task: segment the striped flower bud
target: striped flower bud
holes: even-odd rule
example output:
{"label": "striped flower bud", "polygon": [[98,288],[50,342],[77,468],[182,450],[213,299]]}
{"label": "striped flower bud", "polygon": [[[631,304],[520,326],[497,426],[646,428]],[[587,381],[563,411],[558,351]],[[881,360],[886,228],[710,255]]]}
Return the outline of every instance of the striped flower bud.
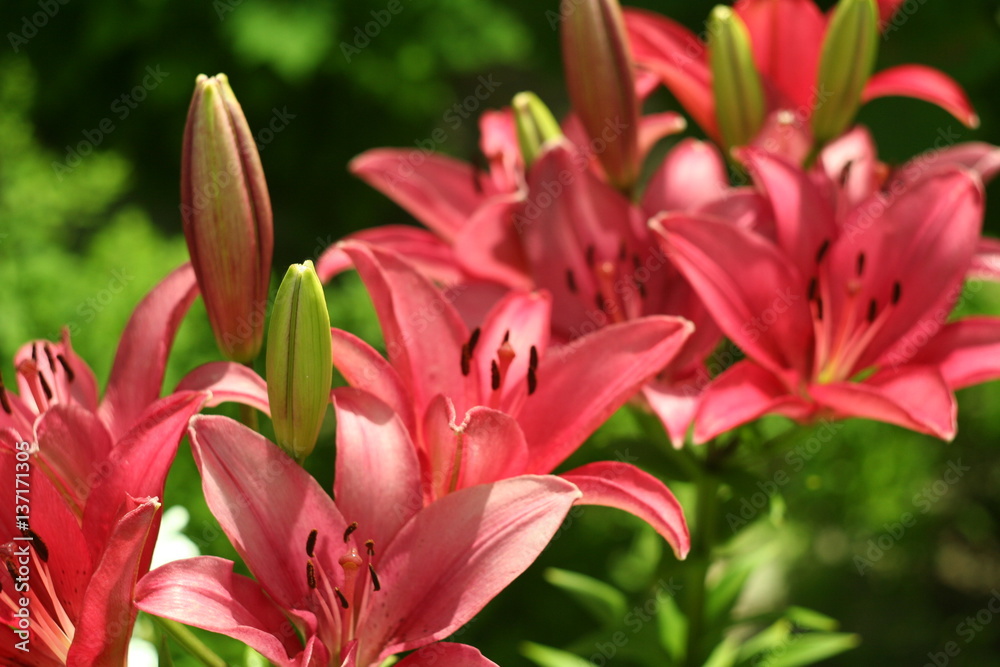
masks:
{"label": "striped flower bud", "polygon": [[561,128],[551,112],[538,96],[531,92],[521,92],[514,96],[512,105],[519,144],[524,162],[526,167],[530,167],[533,162],[542,151],[545,144],[551,141],[561,139],[563,135]]}
{"label": "striped flower bud", "polygon": [[717,6],[710,15],[708,42],[713,92],[716,102],[716,115],[722,139],[726,149],[750,144],[764,123],[766,112],[764,93],[759,73],[753,60],[749,33],[743,21],[730,7]]}

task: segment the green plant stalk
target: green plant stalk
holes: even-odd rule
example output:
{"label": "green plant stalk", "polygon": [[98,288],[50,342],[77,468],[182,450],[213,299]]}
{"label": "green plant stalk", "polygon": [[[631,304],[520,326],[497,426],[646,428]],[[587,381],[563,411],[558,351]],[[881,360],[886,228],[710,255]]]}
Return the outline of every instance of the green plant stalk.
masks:
{"label": "green plant stalk", "polygon": [[152,616],[152,620],[160,627],[163,632],[183,647],[192,656],[208,667],[227,667],[227,663],[212,651],[185,626],[175,621]]}
{"label": "green plant stalk", "polygon": [[714,530],[718,501],[719,479],[710,468],[715,454],[714,443],[705,444],[708,449],[701,473],[696,481],[697,489],[694,530],[691,548],[688,558],[691,568],[690,580],[694,587],[689,600],[689,607],[687,611],[688,626],[687,645],[685,655],[685,665],[692,667],[703,664],[702,647],[706,625],[705,613],[707,592],[707,574],[712,561],[712,551],[714,544]]}

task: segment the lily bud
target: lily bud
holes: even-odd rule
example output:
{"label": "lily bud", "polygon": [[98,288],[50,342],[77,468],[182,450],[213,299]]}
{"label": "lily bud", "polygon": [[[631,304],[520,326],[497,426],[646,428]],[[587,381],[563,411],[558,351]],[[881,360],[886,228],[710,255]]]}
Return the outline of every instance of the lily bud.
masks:
{"label": "lily bud", "polygon": [[521,92],[514,96],[512,104],[518,139],[525,167],[530,167],[547,142],[563,138],[563,134],[558,122],[548,108],[537,95],[531,92]]}
{"label": "lily bud", "polygon": [[818,88],[827,97],[819,100],[812,116],[813,135],[820,146],[842,134],[852,122],[861,103],[862,93],[874,69],[878,46],[878,11],[875,0],[841,0],[834,10],[822,47],[817,80]]}
{"label": "lily bud", "polygon": [[266,379],[276,442],[300,463],[310,454],[315,446],[330,397],[332,370],[330,322],[322,285],[311,261],[290,266],[277,292],[269,326],[266,365]]}
{"label": "lily bud", "polygon": [[183,143],[181,181],[181,210],[184,234],[213,332],[222,354],[233,361],[249,363],[258,355],[262,344],[273,248],[272,210],[260,158],[248,124],[224,73],[213,77],[199,75],[188,114]]}
{"label": "lily bud", "polygon": [[726,149],[750,144],[763,125],[766,114],[766,103],[759,73],[753,60],[749,33],[744,22],[730,7],[716,6],[709,19],[708,38],[713,93],[716,101],[716,114],[720,132]]}
{"label": "lily bud", "polygon": [[[640,173],[639,128],[639,110],[631,57],[620,6],[617,0],[562,0],[563,27],[561,36],[564,66],[569,95],[574,109],[591,140],[601,139],[607,146],[598,156],[610,183],[622,191],[631,191]],[[615,134],[609,138],[609,130]]]}

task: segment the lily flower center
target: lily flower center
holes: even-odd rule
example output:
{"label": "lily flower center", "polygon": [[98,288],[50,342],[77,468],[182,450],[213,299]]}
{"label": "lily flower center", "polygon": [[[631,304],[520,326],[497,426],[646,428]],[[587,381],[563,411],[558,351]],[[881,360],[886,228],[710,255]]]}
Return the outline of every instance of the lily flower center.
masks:
{"label": "lily flower center", "polygon": [[49,556],[48,549],[40,537],[28,529],[22,536],[0,545],[0,557],[11,580],[10,589],[5,581],[0,592],[0,606],[7,607],[16,618],[21,618],[27,609],[30,616],[30,630],[33,651],[36,646],[50,653],[61,663],[65,664],[75,633],[75,627],[63,605],[54,584],[51,572],[47,564]]}
{"label": "lily flower center", "polygon": [[[523,380],[526,384],[528,397],[534,393],[538,384],[537,372],[539,361],[537,346],[532,344],[529,349],[529,362],[523,376],[510,371],[517,354],[510,340],[510,331],[507,330],[500,344],[489,361],[490,388],[481,404],[496,409],[501,409],[504,403],[503,398],[509,394],[509,387]],[[481,335],[481,329],[477,327],[472,333],[468,342],[462,346],[460,363],[463,375],[469,377],[477,360],[486,361],[475,354]],[[485,368],[485,365],[477,365],[478,368]]]}
{"label": "lily flower center", "polygon": [[[338,586],[336,581],[315,556],[315,548],[318,538],[318,530],[312,530],[307,538],[306,547],[307,560],[306,569],[307,582],[310,589],[310,607],[320,621],[320,635],[323,642],[332,652],[339,656],[349,642],[357,637],[357,625],[360,614],[370,595],[380,591],[381,584],[372,561],[375,557],[375,540],[369,539],[363,543],[365,557],[361,555],[353,535],[358,528],[357,522],[353,522],[346,529],[343,537],[345,550],[337,561],[343,572],[343,582]],[[338,656],[336,664],[340,664]]]}
{"label": "lily flower center", "polygon": [[586,301],[591,300],[600,312],[612,322],[617,323],[640,316],[643,310],[643,301],[646,297],[646,288],[644,282],[637,277],[641,274],[642,263],[638,254],[630,254],[623,240],[615,257],[599,258],[595,245],[588,246],[584,256],[589,273],[579,277],[571,268],[566,270],[566,279],[567,287],[571,293]]}
{"label": "lily flower center", "polygon": [[[21,361],[16,368],[18,374],[28,389],[36,408],[36,412],[40,414],[56,404],[68,402],[71,398],[72,383],[75,379],[75,374],[64,355],[53,350],[52,344],[46,341],[38,341],[31,345],[31,358]],[[9,402],[4,394],[0,402],[5,412],[10,413]],[[6,391],[0,387],[0,395]]]}

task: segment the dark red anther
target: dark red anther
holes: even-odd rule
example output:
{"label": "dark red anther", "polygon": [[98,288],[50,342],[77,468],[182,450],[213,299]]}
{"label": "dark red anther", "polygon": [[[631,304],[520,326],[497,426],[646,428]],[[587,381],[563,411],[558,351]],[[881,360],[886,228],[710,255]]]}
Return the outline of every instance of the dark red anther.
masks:
{"label": "dark red anther", "polygon": [[871,299],[868,310],[867,319],[869,323],[874,322],[877,314],[877,304],[875,299]]}
{"label": "dark red anther", "polygon": [[317,586],[315,575],[315,569],[311,561],[307,561],[306,573],[307,575],[307,580],[309,588],[315,590]]}
{"label": "dark red anther", "polygon": [[374,545],[374,539],[368,539],[365,543],[366,550],[370,558],[375,556]]}
{"label": "dark red anther", "polygon": [[816,300],[817,308],[817,319],[822,322],[823,318],[823,300],[820,298]]}
{"label": "dark red anther", "polygon": [[537,369],[539,361],[538,352],[536,346],[532,345],[530,349],[529,356],[529,369]]}
{"label": "dark red anther", "polygon": [[37,376],[44,394],[47,400],[52,400],[53,396],[52,390],[42,374],[40,372]]}
{"label": "dark red anther", "polygon": [[893,286],[892,300],[892,304],[896,304],[900,301],[901,295],[901,286],[900,282],[896,281]]}
{"label": "dark red anther", "polygon": [[31,355],[32,361],[36,362],[37,365],[37,344],[32,344],[31,349]]}
{"label": "dark red anther", "polygon": [[596,261],[596,247],[593,245],[589,245],[586,250],[586,255],[585,257],[587,265],[592,269],[594,268]]}
{"label": "dark red anther", "polygon": [[58,354],[56,358],[63,369],[67,377],[68,381],[72,383],[75,378],[75,374],[65,358],[62,354]]}
{"label": "dark red anther", "polygon": [[859,254],[857,260],[857,273],[858,277],[862,277],[865,265],[865,255],[863,252]]}
{"label": "dark red anther", "polygon": [[29,537],[36,552],[43,563],[47,563],[49,556],[49,552],[45,543],[35,532],[29,529],[22,531],[25,537]]}
{"label": "dark red anther", "polygon": [[853,160],[849,160],[844,166],[841,171],[839,175],[839,183],[841,187],[845,186],[850,174],[850,172],[853,166],[854,162]]}
{"label": "dark red anther", "polygon": [[807,296],[807,300],[812,301],[816,296],[818,288],[818,281],[816,277],[813,277],[810,281]]}
{"label": "dark red anther", "polygon": [[599,292],[595,294],[595,306],[604,313],[606,308],[605,301],[601,294]]}
{"label": "dark red anther", "polygon": [[536,369],[532,367],[529,367],[527,375],[528,396],[532,395],[536,391],[538,382],[537,381],[537,376]]}
{"label": "dark red anther", "polygon": [[619,247],[619,261],[624,263],[627,259],[627,251],[626,244],[624,240],[622,240]]}
{"label": "dark red anther", "polygon": [[830,240],[826,238],[823,242],[817,252],[816,257],[816,263],[819,264],[823,259],[829,248],[830,244]]}
{"label": "dark red anther", "polygon": [[571,293],[577,293],[578,289],[572,269],[567,269],[566,275],[567,285]]}
{"label": "dark red anther", "polygon": [[510,334],[510,330],[508,329],[507,329],[502,340],[502,344],[507,343],[509,343]]}
{"label": "dark red anther", "polygon": [[306,552],[311,559],[314,555],[314,551],[318,535],[318,531],[315,529],[313,529],[307,538],[306,545]]}
{"label": "dark red anther", "polygon": [[347,542],[350,536],[358,527],[358,522],[352,522],[345,530],[343,538],[345,543]]}
{"label": "dark red anther", "polygon": [[491,363],[491,386],[494,391],[499,390],[501,383],[501,379],[499,367],[495,359]]}
{"label": "dark red anther", "polygon": [[478,343],[481,333],[481,329],[478,327],[472,331],[468,343],[468,347],[470,356],[473,354]]}
{"label": "dark red anther", "polygon": [[7,395],[7,391],[3,385],[2,380],[0,380],[0,406],[7,415],[12,415],[12,409],[9,402]]}
{"label": "dark red anther", "polygon": [[376,593],[381,590],[381,585],[373,565],[369,562],[368,566],[373,585],[373,589]]}
{"label": "dark red anther", "polygon": [[349,608],[349,604],[347,599],[344,595],[340,590],[339,587],[335,587],[334,592],[336,595],[342,608],[347,609]]}
{"label": "dark red anther", "polygon": [[463,376],[468,376],[471,371],[471,353],[468,342],[462,346],[460,363]]}

